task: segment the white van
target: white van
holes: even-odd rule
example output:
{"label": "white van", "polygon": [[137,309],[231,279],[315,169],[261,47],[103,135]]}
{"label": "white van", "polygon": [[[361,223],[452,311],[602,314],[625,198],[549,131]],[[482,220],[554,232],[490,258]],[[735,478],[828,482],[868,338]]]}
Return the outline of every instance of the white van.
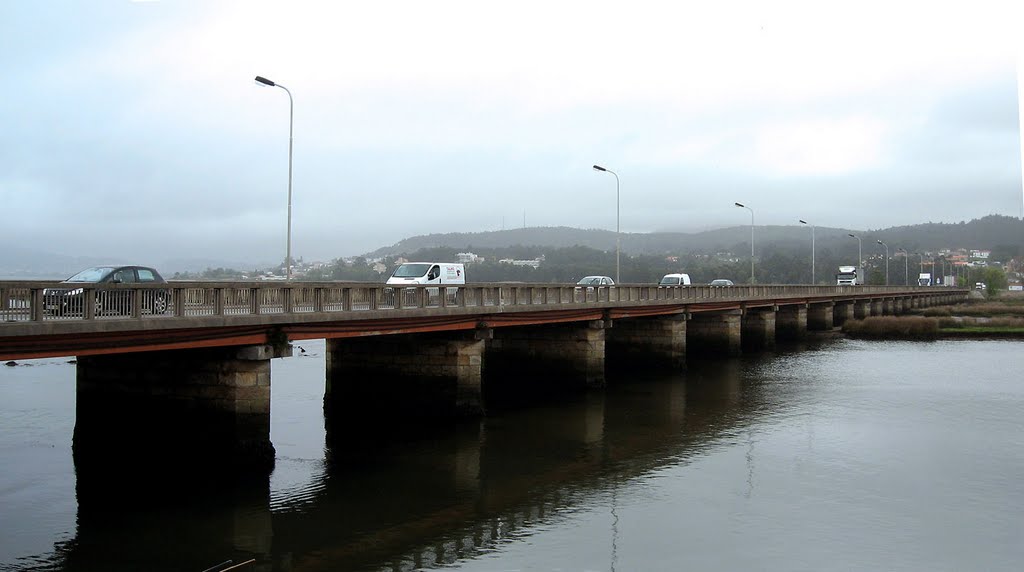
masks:
{"label": "white van", "polygon": [[659,281],[659,286],[668,286],[689,285],[691,284],[690,277],[684,273],[670,273],[672,274],[667,274]]}
{"label": "white van", "polygon": [[387,285],[434,285],[465,284],[465,271],[464,264],[458,263],[423,262],[408,262],[399,266],[387,281]]}

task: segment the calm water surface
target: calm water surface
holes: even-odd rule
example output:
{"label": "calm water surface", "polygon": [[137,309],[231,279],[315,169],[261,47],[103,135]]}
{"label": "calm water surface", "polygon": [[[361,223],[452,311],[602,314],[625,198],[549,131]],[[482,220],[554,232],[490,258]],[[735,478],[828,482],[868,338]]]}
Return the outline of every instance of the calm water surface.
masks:
{"label": "calm water surface", "polygon": [[810,570],[1021,570],[1024,548],[1024,343],[1011,341],[865,342],[840,339],[789,352],[692,363],[685,374],[613,380],[609,389],[572,402],[503,413],[477,423],[388,438],[366,428],[325,431],[322,403],[324,341],[300,343],[306,354],[273,362],[272,433],[278,460],[270,478],[240,479],[201,467],[185,467],[191,478],[166,480],[144,471],[89,480],[76,475],[71,453],[75,398],[74,366],[59,358],[0,368],[0,570],[152,570],[201,571],[226,560],[257,560],[240,571],[449,570],[479,571]]}

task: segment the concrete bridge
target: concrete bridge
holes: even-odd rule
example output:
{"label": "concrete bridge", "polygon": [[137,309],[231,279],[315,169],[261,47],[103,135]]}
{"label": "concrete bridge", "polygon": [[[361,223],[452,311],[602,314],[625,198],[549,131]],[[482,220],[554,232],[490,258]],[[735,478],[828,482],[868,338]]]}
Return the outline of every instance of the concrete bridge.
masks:
{"label": "concrete bridge", "polygon": [[754,285],[733,287],[625,285],[610,287],[540,284],[486,284],[449,288],[398,288],[366,283],[233,283],[177,282],[155,285],[114,285],[59,292],[57,283],[0,281],[0,360],[77,355],[77,404],[74,449],[76,463],[144,446],[169,457],[200,457],[270,468],[275,457],[270,437],[270,359],[292,355],[291,341],[326,338],[325,409],[329,416],[376,423],[485,415],[487,401],[503,402],[534,394],[577,392],[604,386],[606,369],[685,368],[687,353],[730,354],[772,347],[777,339],[798,339],[811,330],[829,330],[851,318],[904,313],[910,309],[965,300],[969,290],[929,287],[819,286]]}

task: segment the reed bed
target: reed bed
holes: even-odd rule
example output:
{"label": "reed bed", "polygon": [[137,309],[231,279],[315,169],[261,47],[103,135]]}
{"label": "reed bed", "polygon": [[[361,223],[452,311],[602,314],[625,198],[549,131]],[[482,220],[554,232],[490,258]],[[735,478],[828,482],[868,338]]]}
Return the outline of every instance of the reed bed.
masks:
{"label": "reed bed", "polygon": [[852,337],[875,339],[914,339],[929,340],[938,338],[940,332],[939,319],[919,316],[877,316],[866,318],[862,320],[849,320],[843,324],[842,331]]}
{"label": "reed bed", "polygon": [[1020,299],[995,302],[991,301],[959,304],[926,308],[920,312],[922,316],[931,317],[965,316],[982,317],[1007,316],[1017,316],[1024,317],[1024,300]]}
{"label": "reed bed", "polygon": [[938,317],[938,321],[940,329],[998,329],[1007,330],[1018,329],[1024,332],[1024,318],[1011,317],[991,318],[957,317]]}

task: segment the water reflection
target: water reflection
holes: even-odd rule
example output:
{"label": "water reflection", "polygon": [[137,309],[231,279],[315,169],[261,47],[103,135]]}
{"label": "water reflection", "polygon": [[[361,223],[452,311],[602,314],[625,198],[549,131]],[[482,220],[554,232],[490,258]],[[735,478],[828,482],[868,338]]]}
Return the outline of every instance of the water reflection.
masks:
{"label": "water reflection", "polygon": [[[34,532],[54,549],[0,567],[18,570],[204,570],[226,560],[255,562],[239,570],[416,570],[447,566],[480,570],[508,568],[507,562],[560,565],[576,561],[575,551],[587,552],[592,569],[657,569],[667,559],[690,558],[691,567],[795,569],[812,562],[845,562],[855,569],[878,569],[882,563],[955,562],[958,568],[1010,569],[998,564],[1020,560],[1019,544],[1008,541],[1024,499],[1013,477],[1024,471],[1019,415],[1019,382],[999,377],[997,365],[981,376],[978,363],[996,364],[1021,345],[986,343],[966,345],[972,364],[951,345],[847,343],[713,361],[691,360],[686,374],[612,379],[610,388],[572,400],[511,411],[478,422],[433,428],[407,427],[395,430],[325,421],[322,415],[322,362],[291,360],[302,375],[275,375],[274,438],[280,457],[271,477],[227,472],[205,464],[155,467],[136,458],[76,474],[77,520],[65,535]],[[0,445],[13,461],[0,479],[4,508],[24,517],[25,496],[10,490],[25,484],[10,473],[38,460],[38,448],[12,447],[4,434],[32,420],[18,413],[38,410],[8,390],[18,423],[0,421]],[[45,443],[70,436],[70,425],[60,420],[55,428],[21,429],[22,438]],[[963,543],[987,547],[976,567],[951,542],[923,540],[960,536]],[[969,525],[958,526],[931,516],[948,513]],[[3,532],[21,532],[16,524],[5,524]],[[746,551],[729,552],[741,540]],[[39,498],[64,500],[53,492]],[[54,388],[40,383],[24,389]],[[70,459],[70,448],[56,455]]]}
{"label": "water reflection", "polygon": [[232,474],[209,466],[134,468],[119,479],[117,471],[79,472],[77,483],[78,517],[75,538],[57,545],[52,570],[202,570],[229,559],[239,562],[257,559],[244,570],[408,570],[429,568],[488,553],[499,544],[554,525],[574,511],[612,495],[624,483],[668,465],[682,463],[719,443],[750,438],[743,428],[749,416],[766,412],[775,406],[743,379],[748,364],[740,360],[694,362],[686,374],[614,380],[606,391],[590,393],[578,399],[507,412],[475,423],[384,432],[327,423],[327,451],[323,463],[309,473],[314,478],[271,501],[269,478]]}

